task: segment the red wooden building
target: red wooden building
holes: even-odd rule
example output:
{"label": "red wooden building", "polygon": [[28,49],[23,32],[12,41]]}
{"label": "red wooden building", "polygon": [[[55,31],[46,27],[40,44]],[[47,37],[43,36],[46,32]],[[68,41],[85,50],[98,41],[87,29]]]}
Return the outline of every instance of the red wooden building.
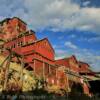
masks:
{"label": "red wooden building", "polygon": [[21,33],[26,32],[27,28],[26,26],[27,24],[20,19],[16,17],[12,17],[14,18],[7,18],[0,22],[0,33],[2,33],[5,41],[6,41],[13,38],[17,36]]}
{"label": "red wooden building", "polygon": [[[82,85],[84,93],[89,95],[89,87],[87,83],[85,82],[84,78],[80,76],[80,72],[83,70],[85,72],[89,71],[89,68],[87,68],[88,66],[87,67],[85,63],[85,65],[83,64],[81,65],[83,68],[84,69],[80,68],[80,66],[79,62],[74,55],[72,55],[72,56],[67,58],[61,59],[56,60],[55,63],[58,65],[65,67],[66,70],[66,68],[73,73],[69,74],[66,75],[69,76],[65,78],[68,78],[68,82],[67,80],[64,81],[67,81],[66,85],[64,83],[65,87],[67,85],[68,88],[68,85],[70,89],[71,88],[74,81],[76,84],[78,83]],[[71,75],[72,74],[74,75]],[[64,75],[63,76],[64,78]]]}
{"label": "red wooden building", "polygon": [[[47,38],[41,39],[42,40],[37,39],[37,38],[34,31],[30,30],[28,30],[26,24],[18,18],[15,17],[11,19],[5,19],[1,24],[1,30],[2,28],[1,33],[5,32],[4,33],[3,35],[2,33],[2,37],[6,37],[7,38],[3,41],[5,41],[3,45],[1,45],[2,49],[3,50],[1,50],[4,55],[8,55],[8,50],[5,49],[13,49],[11,50],[23,56],[24,57],[25,67],[27,67],[27,69],[32,70],[37,74],[35,75],[41,76],[41,74],[44,78],[44,76],[48,76],[50,72],[52,75],[55,74],[54,77],[56,74],[55,62],[54,58],[55,54],[54,49],[53,49],[51,44],[50,43]],[[17,61],[17,59],[12,59],[15,61]]]}
{"label": "red wooden building", "polygon": [[90,69],[90,65],[87,63],[80,61],[79,62],[79,73],[84,75],[88,74],[92,74],[94,72]]}
{"label": "red wooden building", "polygon": [[[2,54],[6,55],[10,54],[9,53],[7,49],[13,49],[11,50],[23,56],[24,63],[24,67],[25,67],[29,70],[35,71],[34,72],[35,74],[40,77],[44,77],[48,82],[50,84],[58,84],[63,88],[69,84],[66,84],[67,78],[66,74],[61,70],[59,70],[59,66],[62,67],[60,66],[64,67],[77,74],[81,71],[83,67],[79,67],[79,66],[83,66],[83,64],[79,63],[74,55],[68,58],[60,59],[56,60],[54,59],[55,55],[55,52],[47,38],[39,39],[37,39],[37,38],[34,31],[30,30],[28,30],[27,25],[27,24],[18,18],[16,17],[12,18],[8,18],[4,20],[0,23],[0,40],[1,38],[3,42],[4,41],[3,45],[0,45],[1,50]],[[14,58],[13,60],[17,62],[18,62],[17,59]]]}
{"label": "red wooden building", "polygon": [[78,73],[79,71],[79,67],[78,62],[75,56],[73,54],[72,56],[67,58],[61,59],[59,59],[55,61],[56,63],[57,64],[63,66],[64,66],[69,69],[73,71],[74,72]]}

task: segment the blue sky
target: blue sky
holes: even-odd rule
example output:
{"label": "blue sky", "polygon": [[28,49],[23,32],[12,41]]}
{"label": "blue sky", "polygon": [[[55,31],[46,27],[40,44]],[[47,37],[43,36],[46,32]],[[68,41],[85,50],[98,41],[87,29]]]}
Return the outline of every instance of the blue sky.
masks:
{"label": "blue sky", "polygon": [[96,71],[100,71],[100,0],[0,0],[0,20],[1,20],[7,17],[11,17],[16,16],[20,18],[25,21],[28,25],[29,29],[32,29],[37,32],[36,33],[37,37],[40,38],[48,37],[48,38],[53,46],[54,50],[55,48],[56,55],[56,59],[70,56],[74,54],[78,59],[86,62],[90,64],[91,68]]}

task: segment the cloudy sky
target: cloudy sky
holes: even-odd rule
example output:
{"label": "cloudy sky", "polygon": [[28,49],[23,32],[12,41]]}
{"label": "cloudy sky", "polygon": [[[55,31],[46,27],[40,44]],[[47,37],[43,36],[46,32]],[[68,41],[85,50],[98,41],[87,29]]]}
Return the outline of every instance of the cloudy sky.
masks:
{"label": "cloudy sky", "polygon": [[74,54],[78,59],[86,62],[90,64],[92,69],[96,71],[100,71],[100,0],[0,0],[0,21],[5,18],[7,17],[11,17],[16,16],[24,20],[28,25],[29,29],[34,29],[32,30],[36,31],[36,35],[40,38],[48,37],[56,52],[56,59],[59,58],[66,57],[70,56]]}

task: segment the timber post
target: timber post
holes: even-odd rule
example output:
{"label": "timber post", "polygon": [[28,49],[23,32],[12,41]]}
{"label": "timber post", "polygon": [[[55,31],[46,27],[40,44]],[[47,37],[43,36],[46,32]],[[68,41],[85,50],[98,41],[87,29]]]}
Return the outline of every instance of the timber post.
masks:
{"label": "timber post", "polygon": [[24,56],[22,56],[21,65],[21,69],[20,73],[21,77],[21,90],[23,90],[23,75],[24,63]]}
{"label": "timber post", "polygon": [[45,82],[45,63],[43,61],[43,79]]}
{"label": "timber post", "polygon": [[8,59],[6,66],[5,77],[3,89],[5,92],[7,88],[7,86],[8,77],[9,73],[9,69],[11,58],[11,53],[8,58]]}
{"label": "timber post", "polygon": [[49,64],[49,74],[51,74],[51,69]]}
{"label": "timber post", "polygon": [[33,64],[34,70],[34,74],[35,72],[35,58],[34,61],[34,66]]}

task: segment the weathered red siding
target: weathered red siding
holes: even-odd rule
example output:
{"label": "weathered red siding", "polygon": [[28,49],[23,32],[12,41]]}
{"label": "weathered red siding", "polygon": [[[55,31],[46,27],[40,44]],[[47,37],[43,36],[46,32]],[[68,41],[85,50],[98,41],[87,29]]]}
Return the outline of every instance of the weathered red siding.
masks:
{"label": "weathered red siding", "polygon": [[87,63],[83,62],[79,62],[79,72],[82,73],[89,73],[91,71],[89,69],[90,67]]}
{"label": "weathered red siding", "polygon": [[[35,32],[31,31],[33,30],[28,31],[26,23],[25,23],[18,18],[14,17],[15,18],[7,19],[3,22],[0,25],[0,39],[4,38],[6,42],[2,45],[0,45],[0,49],[1,47],[4,55],[8,55],[10,53],[5,49],[9,48],[13,51],[23,56],[24,56],[24,63],[28,66],[23,66],[25,67],[29,67],[33,70],[36,75],[40,77],[44,77],[47,81],[48,83],[52,85],[53,84],[57,85],[61,88],[64,89],[69,87],[70,86],[68,78],[70,77],[64,72],[64,69],[60,71],[58,66],[66,68],[68,68],[72,71],[78,74],[78,72],[88,72],[89,70],[89,65],[85,63],[79,62],[77,60],[75,56],[72,56],[68,58],[55,60],[55,58],[54,60],[55,54],[54,49],[53,49],[51,44],[49,42],[47,38],[45,38],[40,40],[39,41],[35,35]],[[88,88],[86,84],[83,84],[84,91],[85,93],[89,93],[89,92]],[[75,76],[75,78],[77,81],[78,83],[80,80],[80,78],[76,78]],[[17,59],[15,58],[12,59],[15,61],[17,61]]]}
{"label": "weathered red siding", "polygon": [[78,61],[77,61],[75,56],[71,56],[71,57],[63,59],[59,59],[54,62],[59,65],[64,66],[67,68],[68,68],[73,71],[78,72],[79,70]]}
{"label": "weathered red siding", "polygon": [[11,19],[8,19],[3,22],[1,28],[2,26],[2,32],[4,35],[5,40],[7,40],[15,37],[22,33],[27,31],[27,29],[26,24],[19,19],[20,18],[15,17]]}

